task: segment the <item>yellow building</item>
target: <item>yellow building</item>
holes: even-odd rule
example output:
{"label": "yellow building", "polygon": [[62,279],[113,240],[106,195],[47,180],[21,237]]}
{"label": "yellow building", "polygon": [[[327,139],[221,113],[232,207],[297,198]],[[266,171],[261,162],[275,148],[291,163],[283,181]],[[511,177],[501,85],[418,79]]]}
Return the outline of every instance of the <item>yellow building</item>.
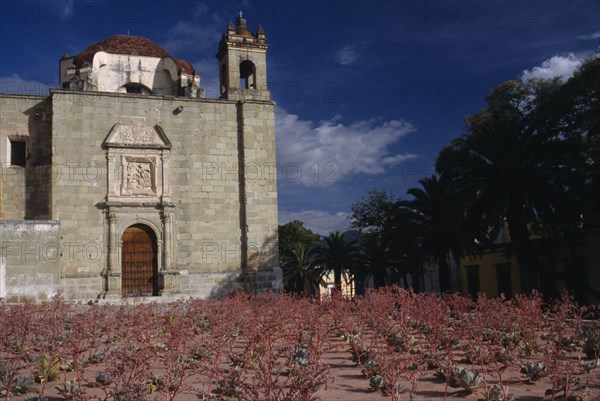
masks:
{"label": "yellow building", "polygon": [[[322,300],[330,298],[335,287],[334,280],[334,276],[333,272],[329,272],[323,276],[322,279],[321,285],[319,285],[319,298]],[[346,298],[352,298],[355,296],[355,292],[354,279],[346,277],[342,277],[342,296]]]}
{"label": "yellow building", "polygon": [[[495,297],[503,294],[508,297],[521,292],[520,273],[515,254],[510,255],[510,236],[507,228],[505,227],[496,241],[493,249],[486,250],[480,255],[462,257],[459,269],[461,292],[474,298],[479,293],[483,293],[490,297]],[[574,269],[569,268],[574,262],[573,256],[566,247],[553,247],[549,248],[539,236],[531,236],[532,248],[537,251],[540,271],[536,288],[543,292],[550,288],[558,293],[571,286],[566,285],[571,281],[577,279],[573,274]],[[583,259],[583,242],[578,242],[576,246],[578,255]]]}

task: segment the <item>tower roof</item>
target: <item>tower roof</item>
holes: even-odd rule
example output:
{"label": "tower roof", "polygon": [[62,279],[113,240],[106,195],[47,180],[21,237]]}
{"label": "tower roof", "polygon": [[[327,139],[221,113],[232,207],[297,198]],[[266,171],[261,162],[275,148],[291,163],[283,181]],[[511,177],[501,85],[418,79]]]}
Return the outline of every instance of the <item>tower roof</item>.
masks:
{"label": "tower roof", "polygon": [[167,57],[171,57],[176,63],[178,70],[181,70],[188,74],[193,74],[194,70],[192,66],[189,62],[172,57],[167,51],[152,41],[143,37],[118,34],[94,43],[90,45],[73,58],[73,64],[78,67],[82,67],[86,63],[91,64],[96,53],[102,51],[113,54],[125,54],[160,58]]}
{"label": "tower roof", "polygon": [[236,18],[236,34],[242,36],[252,37],[254,36],[252,32],[247,28],[246,24],[246,20],[243,16],[241,10],[238,18]]}

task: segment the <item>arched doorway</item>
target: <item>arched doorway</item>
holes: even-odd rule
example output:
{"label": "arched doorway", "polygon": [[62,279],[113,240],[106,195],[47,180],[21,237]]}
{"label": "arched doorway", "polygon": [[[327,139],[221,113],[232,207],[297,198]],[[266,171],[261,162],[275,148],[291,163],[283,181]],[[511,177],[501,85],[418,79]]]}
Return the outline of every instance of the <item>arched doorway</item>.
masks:
{"label": "arched doorway", "polygon": [[122,294],[125,296],[143,296],[158,295],[157,243],[155,234],[147,225],[137,224],[131,226],[124,231],[122,238]]}

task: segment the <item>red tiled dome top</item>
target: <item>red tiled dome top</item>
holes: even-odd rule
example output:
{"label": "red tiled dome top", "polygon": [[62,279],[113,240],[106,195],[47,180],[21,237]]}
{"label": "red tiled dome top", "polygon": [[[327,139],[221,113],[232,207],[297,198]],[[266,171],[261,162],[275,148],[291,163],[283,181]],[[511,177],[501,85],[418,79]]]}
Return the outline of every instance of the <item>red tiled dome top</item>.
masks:
{"label": "red tiled dome top", "polygon": [[144,37],[124,35],[118,34],[97,42],[89,46],[80,53],[74,57],[73,62],[75,66],[80,67],[87,63],[91,64],[96,53],[102,51],[113,54],[126,54],[161,58],[164,57],[169,57],[173,58],[177,66],[178,70],[182,70],[188,74],[193,74],[194,70],[189,62],[172,57],[167,51],[152,41]]}
{"label": "red tiled dome top", "polygon": [[245,26],[243,27],[239,27],[239,25],[236,29],[236,34],[241,36],[252,37],[254,36],[252,32],[247,28]]}

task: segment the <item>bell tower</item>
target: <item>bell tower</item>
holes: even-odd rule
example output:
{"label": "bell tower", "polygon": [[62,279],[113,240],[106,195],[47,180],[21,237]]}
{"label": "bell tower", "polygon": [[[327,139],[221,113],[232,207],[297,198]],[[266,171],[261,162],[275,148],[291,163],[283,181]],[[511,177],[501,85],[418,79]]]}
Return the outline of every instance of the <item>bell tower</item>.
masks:
{"label": "bell tower", "polygon": [[249,99],[262,100],[270,100],[270,93],[267,86],[266,63],[266,52],[268,47],[264,31],[260,23],[255,36],[247,27],[246,21],[241,11],[235,25],[230,21],[227,31],[223,36],[219,45],[219,50],[216,56],[219,62],[220,94],[222,99],[237,100]]}

